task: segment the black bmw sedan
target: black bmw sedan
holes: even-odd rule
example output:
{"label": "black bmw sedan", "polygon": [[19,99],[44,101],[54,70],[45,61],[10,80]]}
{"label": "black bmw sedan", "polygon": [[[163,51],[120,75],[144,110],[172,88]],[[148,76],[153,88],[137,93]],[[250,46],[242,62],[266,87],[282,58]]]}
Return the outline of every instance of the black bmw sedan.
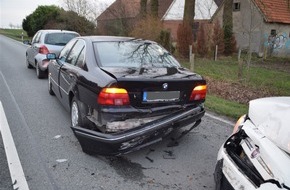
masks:
{"label": "black bmw sedan", "polygon": [[177,60],[167,51],[155,42],[127,37],[97,36],[83,36],[71,40],[64,48],[58,57],[54,54],[48,54],[47,57],[50,61],[48,68],[49,75],[48,80],[49,93],[56,96],[66,109],[70,112],[72,129],[77,137],[84,152],[91,154],[116,155],[127,153],[159,141],[177,129],[188,125],[197,126],[205,112],[203,104],[206,96],[206,81],[199,75],[181,67]]}

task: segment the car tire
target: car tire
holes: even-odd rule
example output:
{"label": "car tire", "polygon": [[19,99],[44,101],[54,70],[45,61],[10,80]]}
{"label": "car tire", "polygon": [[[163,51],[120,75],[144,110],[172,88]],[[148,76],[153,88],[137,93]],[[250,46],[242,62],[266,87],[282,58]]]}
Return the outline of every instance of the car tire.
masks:
{"label": "car tire", "polygon": [[81,112],[79,108],[79,104],[77,99],[74,96],[71,103],[70,115],[71,117],[71,125],[72,127],[81,126],[79,127],[83,126],[82,118],[81,117]]}
{"label": "car tire", "polygon": [[53,96],[54,95],[55,95],[54,91],[52,89],[51,77],[49,75],[48,77],[48,90],[49,94]]}
{"label": "car tire", "polygon": [[39,65],[37,61],[36,64],[36,74],[39,79],[45,78],[45,73],[46,75],[45,71],[42,71],[39,67]]}
{"label": "car tire", "polygon": [[29,63],[28,56],[29,55],[26,55],[26,65],[28,69],[32,69],[34,67]]}

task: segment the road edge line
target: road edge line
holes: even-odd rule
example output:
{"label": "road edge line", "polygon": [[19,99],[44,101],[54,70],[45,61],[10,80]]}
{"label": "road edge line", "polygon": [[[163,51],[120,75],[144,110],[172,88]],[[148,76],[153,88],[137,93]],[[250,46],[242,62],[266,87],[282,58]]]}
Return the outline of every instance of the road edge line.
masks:
{"label": "road edge line", "polygon": [[217,116],[215,116],[209,113],[205,113],[205,116],[207,116],[216,120],[222,122],[231,126],[234,126],[236,124],[234,122],[228,121]]}
{"label": "road edge line", "polygon": [[0,102],[0,129],[4,146],[5,151],[9,169],[11,177],[13,188],[13,189],[28,190],[29,190],[29,188],[19,157],[11,132],[5,113],[1,100]]}

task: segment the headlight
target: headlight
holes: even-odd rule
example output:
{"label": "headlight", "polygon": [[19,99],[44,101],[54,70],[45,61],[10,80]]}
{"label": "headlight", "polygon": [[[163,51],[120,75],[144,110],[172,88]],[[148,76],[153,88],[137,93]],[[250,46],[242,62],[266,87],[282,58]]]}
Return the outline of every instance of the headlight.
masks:
{"label": "headlight", "polygon": [[233,134],[237,132],[238,130],[239,132],[240,126],[242,126],[242,124],[246,119],[246,115],[244,115],[240,117],[236,123],[233,130]]}

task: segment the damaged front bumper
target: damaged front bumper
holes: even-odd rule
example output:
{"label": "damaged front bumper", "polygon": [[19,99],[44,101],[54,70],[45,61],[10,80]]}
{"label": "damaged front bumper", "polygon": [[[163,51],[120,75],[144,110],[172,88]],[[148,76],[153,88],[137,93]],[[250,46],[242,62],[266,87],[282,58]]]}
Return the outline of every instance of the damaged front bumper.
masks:
{"label": "damaged front bumper", "polygon": [[182,110],[176,113],[168,115],[140,126],[127,130],[121,132],[108,134],[95,131],[79,127],[71,127],[77,137],[84,152],[89,154],[112,155],[118,155],[123,154],[137,150],[141,148],[162,140],[165,137],[171,132],[176,129],[182,127],[192,124],[192,125],[203,117],[205,112],[204,107],[201,106],[191,109]]}
{"label": "damaged front bumper", "polygon": [[[271,145],[274,144],[266,138],[258,131],[248,126],[244,126],[240,131],[228,138],[228,139],[220,149],[218,155],[214,176],[216,186],[215,190],[222,190],[226,189],[230,190],[239,189],[274,190],[289,190],[290,188],[286,185],[288,180],[284,177],[289,173],[285,167],[289,166],[289,161],[284,153],[280,150]],[[253,143],[249,136],[256,140],[260,138],[260,142],[256,141],[257,145]],[[273,156],[278,158],[271,159]],[[252,135],[255,134],[256,138]]]}
{"label": "damaged front bumper", "polygon": [[261,184],[259,187],[255,186],[252,182],[250,182],[248,177],[244,175],[231,159],[224,151],[225,150],[220,150],[219,154],[222,158],[217,162],[214,174],[215,184],[216,185],[215,189],[218,190],[245,190],[249,189],[254,190],[254,189],[261,190],[276,190],[280,189],[286,190],[289,189],[284,187],[278,188],[275,183],[271,183],[271,180],[270,182]]}

